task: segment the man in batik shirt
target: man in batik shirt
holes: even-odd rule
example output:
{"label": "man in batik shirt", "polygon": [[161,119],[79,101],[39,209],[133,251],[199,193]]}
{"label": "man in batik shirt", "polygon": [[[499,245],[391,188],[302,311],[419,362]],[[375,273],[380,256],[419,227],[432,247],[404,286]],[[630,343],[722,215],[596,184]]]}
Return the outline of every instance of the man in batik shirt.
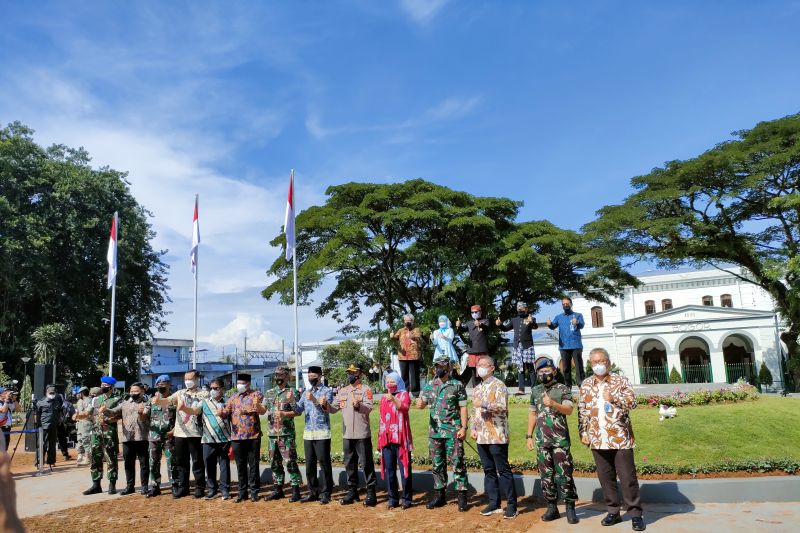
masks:
{"label": "man in batik shirt", "polygon": [[[300,500],[304,503],[319,500],[321,505],[329,504],[333,486],[333,478],[331,460],[331,433],[330,416],[328,412],[328,406],[332,404],[334,399],[333,389],[321,383],[322,368],[318,366],[310,366],[308,370],[308,378],[311,388],[304,391],[300,396],[296,404],[296,412],[304,414],[305,421],[304,428],[304,447],[306,466],[306,472],[309,494]],[[318,479],[317,472],[318,462],[322,474]]]}
{"label": "man in batik shirt", "polygon": [[473,391],[472,406],[472,438],[477,441],[478,451],[485,475],[485,491],[489,501],[487,507],[481,511],[481,515],[488,516],[503,512],[500,494],[502,486],[507,502],[504,518],[511,519],[517,516],[517,497],[511,468],[508,461],[509,432],[508,427],[508,391],[504,383],[493,375],[495,368],[494,360],[488,356],[482,356],[477,363],[477,372],[482,381]]}

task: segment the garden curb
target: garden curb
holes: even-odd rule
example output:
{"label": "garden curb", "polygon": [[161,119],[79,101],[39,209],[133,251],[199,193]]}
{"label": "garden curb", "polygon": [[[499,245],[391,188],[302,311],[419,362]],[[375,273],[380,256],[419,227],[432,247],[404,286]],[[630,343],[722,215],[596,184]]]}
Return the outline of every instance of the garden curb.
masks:
{"label": "garden curb", "polygon": [[[640,480],[641,502],[651,504],[682,504],[731,503],[800,502],[800,476],[765,476],[761,477],[688,479],[664,480]],[[581,500],[604,501],[600,485],[596,477],[576,477],[575,482],[578,495]],[[532,475],[515,475],[514,479],[518,497],[523,498],[533,493],[537,498],[542,498],[540,477]],[[413,471],[413,485],[416,495],[433,490],[433,477],[430,471]],[[484,492],[484,474],[479,472],[468,472],[470,487],[480,494]],[[347,480],[345,469],[341,467],[333,467],[333,476],[338,489],[346,488]],[[268,487],[272,482],[271,470],[267,467],[262,467],[261,478],[263,487]],[[385,488],[378,465],[376,465],[377,484],[379,488]],[[363,490],[365,481],[363,473],[359,472],[360,484]],[[304,484],[306,479],[304,466],[299,465]],[[448,488],[452,490],[452,471],[448,475],[451,482]],[[235,477],[235,467],[232,471],[232,477]]]}

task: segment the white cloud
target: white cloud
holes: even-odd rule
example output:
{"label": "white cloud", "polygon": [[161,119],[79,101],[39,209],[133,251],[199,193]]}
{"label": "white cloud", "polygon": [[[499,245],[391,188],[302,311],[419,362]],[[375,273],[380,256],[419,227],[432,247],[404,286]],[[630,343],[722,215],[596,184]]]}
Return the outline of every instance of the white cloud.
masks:
{"label": "white cloud", "polygon": [[426,23],[433,19],[443,7],[447,4],[448,0],[401,0],[401,7],[416,23]]}
{"label": "white cloud", "polygon": [[235,318],[221,328],[207,336],[201,338],[202,341],[216,346],[243,345],[244,336],[247,335],[247,350],[282,350],[282,341],[281,337],[269,329],[269,324],[261,314],[237,313]]}

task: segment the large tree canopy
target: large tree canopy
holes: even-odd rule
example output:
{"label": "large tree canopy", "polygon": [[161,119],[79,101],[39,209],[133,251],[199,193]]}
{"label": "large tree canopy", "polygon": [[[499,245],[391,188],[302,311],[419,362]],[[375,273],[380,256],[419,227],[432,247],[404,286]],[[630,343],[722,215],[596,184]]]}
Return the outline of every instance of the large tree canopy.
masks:
{"label": "large tree canopy", "polygon": [[106,254],[111,216],[118,210],[121,222],[118,241],[119,267],[116,306],[115,375],[122,377],[134,375],[137,363],[137,342],[146,340],[151,330],[163,329],[163,305],[166,300],[166,265],[160,260],[164,252],[154,251],[150,242],[155,235],[148,221],[150,214],[131,196],[125,174],[106,167],[93,169],[87,151],[56,145],[44,149],[34,142],[32,131],[16,122],[0,130],[0,360],[7,361],[19,372],[22,368],[19,358],[34,353],[33,331],[47,324],[63,324],[68,333],[59,348],[57,363],[59,379],[93,377],[107,359],[110,292],[106,288]]}
{"label": "large tree canopy", "polygon": [[[521,203],[505,198],[478,197],[419,179],[393,184],[350,183],[328,188],[326,204],[305,210],[296,218],[299,303],[309,305],[311,294],[327,280],[335,285],[316,309],[319,316],[330,314],[344,324],[343,331],[353,331],[352,321],[361,315],[363,306],[375,308],[371,324],[383,321],[393,326],[404,312],[424,315],[441,312],[453,317],[464,316],[472,303],[480,303],[491,313],[510,313],[517,298],[527,300],[535,311],[538,302],[553,300],[568,290],[578,290],[602,300],[633,279],[620,268],[616,256],[585,249],[581,234],[557,228],[547,221],[519,223],[515,220]],[[280,256],[267,272],[276,278],[262,293],[266,299],[278,295],[282,304],[292,304],[292,264]],[[284,234],[279,234],[270,244],[285,247]],[[435,315],[427,318],[435,323]]]}
{"label": "large tree canopy", "polygon": [[772,296],[782,317],[788,326],[781,337],[790,350],[790,368],[800,378],[800,352],[797,345],[800,332],[800,185],[800,115],[793,115],[777,120],[760,123],[750,130],[735,132],[736,139],[718,145],[698,157],[683,161],[672,161],[646,175],[633,178],[632,183],[636,191],[620,205],[608,206],[599,211],[599,218],[585,228],[602,254],[614,251],[633,260],[654,259],[667,267],[688,263],[717,265],[732,264],[743,267],[747,273],[743,278],[760,286]]}

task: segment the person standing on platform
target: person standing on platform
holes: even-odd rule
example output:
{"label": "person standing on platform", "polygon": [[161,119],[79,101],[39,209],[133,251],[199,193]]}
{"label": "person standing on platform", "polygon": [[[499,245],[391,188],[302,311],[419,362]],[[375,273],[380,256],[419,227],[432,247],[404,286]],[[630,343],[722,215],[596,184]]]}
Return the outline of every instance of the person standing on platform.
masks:
{"label": "person standing on platform", "polygon": [[[76,416],[80,419],[93,416],[95,424],[92,436],[91,455],[91,468],[92,486],[82,493],[86,495],[96,494],[102,492],[101,483],[104,460],[106,464],[107,474],[109,483],[108,494],[116,494],[116,481],[118,477],[118,459],[119,447],[117,423],[120,417],[109,411],[123,400],[115,391],[116,379],[110,376],[102,376],[101,381],[101,394],[95,398],[90,412]],[[100,412],[101,408],[105,408],[103,412]]]}
{"label": "person standing on platform", "polygon": [[[411,400],[401,376],[394,370],[385,375],[386,392],[380,399],[380,410],[378,450],[381,454],[382,478],[386,481],[388,497],[387,508],[391,509],[401,505],[403,510],[407,509],[412,505],[413,489],[411,466],[411,453],[413,449],[413,444],[409,418],[409,411]],[[402,489],[402,499],[398,491],[396,471],[399,466]]]}
{"label": "person standing on platform", "polygon": [[[83,385],[78,392],[79,399],[76,405],[76,411],[72,419],[76,421],[77,439],[76,447],[77,455],[76,465],[87,465],[90,454],[92,429],[93,423],[91,417],[82,419],[77,418],[78,413],[88,412],[91,408],[91,403],[93,399],[90,389]],[[95,396],[100,393],[99,387],[97,389]]]}
{"label": "person standing on platform", "polygon": [[420,392],[420,387],[419,380],[421,360],[422,336],[420,329],[414,325],[414,315],[408,314],[403,316],[404,327],[390,334],[390,339],[397,339],[399,343],[398,357],[400,368],[400,372],[404,382],[408,384],[409,392],[413,395],[418,396]]}
{"label": "person standing on platform", "polygon": [[142,384],[137,382],[130,386],[128,399],[121,402],[113,408],[100,407],[99,412],[101,416],[107,412],[122,418],[123,448],[123,458],[126,477],[126,488],[119,492],[121,496],[135,493],[135,465],[137,458],[139,462],[141,484],[140,493],[144,495],[148,493],[149,473],[148,441],[150,409],[144,399]]}
{"label": "person standing on platform", "polygon": [[[160,486],[161,482],[161,464],[162,454],[166,459],[166,468],[171,490],[174,496],[180,493],[180,488],[176,481],[180,476],[174,453],[174,430],[176,418],[176,408],[172,406],[164,406],[152,401],[152,397],[148,404],[150,412],[150,422],[148,439],[149,443],[149,455],[150,477],[152,485],[146,497],[155,497],[161,494]],[[157,377],[155,385],[156,392],[160,397],[165,398],[170,396],[170,387],[171,379],[166,373]]]}
{"label": "person standing on platform", "polygon": [[581,332],[585,325],[582,314],[572,311],[572,299],[566,296],[562,300],[563,313],[546,322],[548,328],[552,330],[559,329],[559,348],[566,387],[572,387],[572,364],[574,360],[577,384],[582,384],[585,374],[582,352],[583,348]]}
{"label": "person standing on platform", "polygon": [[471,314],[472,320],[464,324],[459,320],[456,321],[456,330],[459,332],[469,332],[470,345],[467,351],[466,365],[462,365],[462,370],[460,381],[465,387],[469,387],[475,381],[477,362],[481,356],[489,355],[488,343],[489,323],[488,319],[482,318],[482,311],[481,306],[476,304],[471,307]]}
{"label": "person standing on platform", "polygon": [[268,501],[284,498],[283,486],[286,472],[288,472],[292,489],[292,495],[288,502],[299,502],[301,498],[300,491],[301,475],[297,464],[296,437],[294,419],[297,415],[296,409],[297,391],[289,386],[290,369],[282,366],[275,370],[274,379],[276,386],[265,393],[263,401],[268,419],[268,451],[274,486],[273,492],[264,499]]}
{"label": "person standing on platform", "polygon": [[525,395],[526,377],[532,387],[534,383],[535,373],[533,365],[535,354],[532,330],[539,328],[535,319],[529,312],[527,304],[520,300],[516,305],[518,315],[502,323],[499,317],[495,323],[503,331],[514,331],[512,354],[512,364],[518,368],[518,390],[517,395]]}
{"label": "person standing on platform", "polygon": [[[36,426],[42,429],[44,453],[43,454],[45,462],[51,469],[56,463],[56,446],[59,428],[61,424],[63,412],[62,408],[63,400],[61,396],[56,393],[56,388],[52,385],[47,387],[45,397],[37,401],[36,405],[35,416]],[[37,453],[36,460],[36,466],[38,467],[39,457]]]}

